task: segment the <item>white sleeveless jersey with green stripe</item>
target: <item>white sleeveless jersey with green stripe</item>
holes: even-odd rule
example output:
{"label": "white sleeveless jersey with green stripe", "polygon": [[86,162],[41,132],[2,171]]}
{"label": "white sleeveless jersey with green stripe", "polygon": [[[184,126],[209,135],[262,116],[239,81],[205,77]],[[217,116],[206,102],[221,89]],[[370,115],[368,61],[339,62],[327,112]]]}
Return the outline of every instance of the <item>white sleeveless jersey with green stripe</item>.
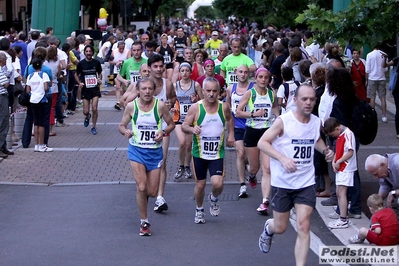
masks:
{"label": "white sleeveless jersey with green stripe", "polygon": [[265,109],[265,114],[261,117],[247,118],[246,122],[246,126],[256,129],[263,129],[271,127],[272,108],[274,100],[273,92],[269,87],[267,90],[267,94],[263,95],[258,94],[255,88],[251,88],[251,95],[248,101],[247,105],[246,110],[250,112],[254,111],[255,112],[261,109]]}
{"label": "white sleeveless jersey with green stripe", "polygon": [[192,153],[193,157],[200,158],[208,160],[214,160],[224,158],[224,150],[225,128],[225,118],[223,110],[223,103],[219,102],[218,110],[214,113],[208,113],[205,108],[201,99],[198,103],[199,103],[199,115],[198,120],[194,122],[194,126],[201,126],[201,133],[198,135],[193,135]]}
{"label": "white sleeveless jersey with green stripe", "polygon": [[140,110],[138,103],[138,99],[134,99],[134,111],[131,122],[132,124],[133,137],[129,139],[130,144],[137,147],[154,149],[157,148],[162,147],[162,142],[158,142],[154,141],[155,135],[158,131],[161,131],[161,121],[158,111],[158,99],[154,99],[154,104],[151,110],[147,112]]}

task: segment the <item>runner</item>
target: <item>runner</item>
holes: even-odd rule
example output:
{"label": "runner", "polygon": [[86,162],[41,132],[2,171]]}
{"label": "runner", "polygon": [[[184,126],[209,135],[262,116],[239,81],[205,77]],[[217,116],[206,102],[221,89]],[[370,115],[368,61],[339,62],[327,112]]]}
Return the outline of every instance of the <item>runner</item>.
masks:
{"label": "runner", "polygon": [[219,56],[219,49],[220,47],[223,43],[223,41],[219,39],[219,33],[216,31],[214,31],[213,30],[211,39],[207,41],[204,47],[210,55],[213,61],[214,60]]}
{"label": "runner", "polygon": [[161,54],[164,58],[164,65],[166,66],[166,70],[163,75],[164,78],[168,78],[170,80],[172,79],[173,69],[173,62],[172,60],[174,57],[175,52],[173,46],[171,46],[167,43],[168,39],[168,38],[167,34],[162,34],[161,37],[161,45],[157,47],[156,52],[156,53]]}
{"label": "runner", "polygon": [[245,55],[241,53],[241,40],[238,38],[233,38],[231,42],[231,48],[233,53],[229,55],[224,59],[220,68],[221,70],[220,74],[226,79],[226,83],[228,86],[232,83],[236,83],[238,82],[236,73],[234,75],[234,71],[239,65],[244,65],[248,66],[250,73],[256,71],[256,67],[252,59]]}
{"label": "runner", "polygon": [[141,53],[142,55],[142,46],[140,42],[135,42],[132,44],[131,53],[132,57],[124,61],[122,66],[117,76],[117,79],[127,88],[131,83],[136,82],[140,79],[139,70],[141,65],[147,63],[146,59],[142,58]]}
{"label": "runner", "polygon": [[229,128],[234,128],[234,136],[236,155],[237,155],[236,160],[238,176],[240,182],[239,197],[241,198],[245,198],[248,196],[247,192],[247,188],[245,182],[245,161],[247,161],[245,154],[245,150],[243,141],[246,125],[245,127],[246,119],[244,118],[240,118],[236,117],[237,108],[241,99],[245,92],[252,88],[254,84],[253,82],[249,82],[249,69],[246,65],[241,65],[234,71],[238,79],[238,83],[233,84],[228,87],[226,91],[226,102],[230,105],[233,117],[233,118],[229,124]]}
{"label": "runner", "polygon": [[[97,135],[97,130],[96,125],[98,117],[98,102],[101,95],[100,88],[102,77],[102,69],[101,64],[97,59],[93,59],[94,49],[92,46],[88,45],[84,47],[84,51],[85,59],[79,62],[75,74],[75,79],[77,83],[82,91],[83,107],[83,114],[85,115],[84,126],[88,128],[90,121],[91,116],[92,118],[92,125],[91,132],[93,135]],[[92,114],[90,112],[90,102],[91,106]]]}
{"label": "runner", "polygon": [[179,65],[180,71],[180,80],[175,83],[174,86],[176,93],[177,99],[175,105],[179,108],[173,108],[171,111],[176,113],[175,115],[176,119],[175,120],[176,126],[175,130],[179,143],[178,153],[179,159],[179,167],[177,171],[174,176],[175,181],[180,180],[183,176],[187,179],[192,177],[190,166],[191,158],[192,158],[191,153],[192,138],[189,134],[185,134],[182,130],[181,125],[184,120],[191,105],[201,99],[203,99],[203,95],[200,84],[190,79],[191,70],[191,66],[188,62],[184,62]]}
{"label": "runner", "polygon": [[[155,197],[157,193],[160,176],[160,168],[163,163],[162,141],[164,136],[170,133],[174,128],[174,124],[169,112],[167,105],[154,97],[155,88],[155,84],[150,78],[143,78],[138,84],[137,88],[140,97],[131,102],[127,105],[118,131],[124,136],[129,139],[128,156],[136,184],[137,192],[136,199],[140,215],[141,222],[139,235],[144,236],[151,236],[150,226],[147,215],[148,197]],[[166,122],[167,126],[162,130],[162,120]],[[132,130],[126,129],[130,121],[132,124]]]}
{"label": "runner", "polygon": [[[182,131],[189,134],[193,134],[193,144],[192,153],[193,157],[194,173],[196,181],[194,192],[197,205],[194,223],[205,223],[203,203],[205,192],[207,170],[209,170],[212,187],[212,191],[209,196],[210,204],[210,214],[217,217],[220,213],[220,207],[218,201],[218,196],[223,192],[224,164],[224,141],[225,125],[231,118],[231,112],[228,105],[217,100],[220,91],[219,82],[213,78],[205,78],[203,89],[204,99],[192,105],[182,125]],[[227,146],[232,147],[235,142],[228,142]]]}
{"label": "runner", "polygon": [[270,184],[270,158],[265,154],[261,154],[257,146],[259,140],[265,131],[270,127],[274,120],[279,114],[279,110],[277,105],[276,96],[274,92],[269,86],[271,74],[266,68],[259,68],[255,74],[255,85],[248,91],[244,93],[237,108],[236,115],[239,118],[246,118],[246,127],[243,139],[246,154],[248,158],[249,166],[249,174],[247,179],[252,189],[256,188],[257,182],[256,175],[260,167],[259,158],[262,165],[262,177],[261,186],[263,199],[257,211],[263,214],[268,215],[269,198],[271,189]]}
{"label": "runner", "polygon": [[[126,49],[125,48],[125,42],[123,41],[118,41],[117,45],[117,49],[116,49],[111,52],[111,56],[112,60],[109,61],[110,64],[116,66],[113,68],[114,72],[114,76],[116,77],[119,73],[123,63],[125,60],[131,57],[130,50]],[[122,109],[122,107],[120,103],[120,96],[121,82],[117,79],[115,79],[115,87],[116,99],[116,103],[114,107],[117,111]],[[126,87],[125,87],[121,89],[125,92]]]}
{"label": "runner", "polygon": [[291,207],[295,207],[296,212],[298,233],[295,245],[295,253],[296,265],[306,265],[307,258],[310,244],[310,218],[316,202],[316,196],[314,188],[315,181],[313,159],[315,149],[324,154],[327,161],[331,161],[333,157],[334,153],[328,148],[320,137],[320,131],[321,123],[320,119],[311,114],[313,108],[316,102],[315,91],[310,85],[301,85],[296,92],[294,100],[297,106],[297,110],[288,112],[279,117],[272,126],[261,138],[258,145],[262,152],[271,157],[270,164],[272,171],[272,190],[273,219],[269,219],[265,222],[264,230],[259,239],[259,246],[261,251],[265,253],[269,252],[271,245],[274,232],[280,234],[284,232],[288,228]]}

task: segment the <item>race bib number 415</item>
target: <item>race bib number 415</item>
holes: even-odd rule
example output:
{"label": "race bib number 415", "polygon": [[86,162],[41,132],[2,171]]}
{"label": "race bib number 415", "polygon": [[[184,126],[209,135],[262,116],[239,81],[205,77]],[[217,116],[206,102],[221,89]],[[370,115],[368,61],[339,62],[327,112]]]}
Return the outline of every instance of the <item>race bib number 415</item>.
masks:
{"label": "race bib number 415", "polygon": [[236,74],[235,75],[234,71],[230,71],[228,72],[229,84],[238,83],[238,78]]}
{"label": "race bib number 415", "polygon": [[140,76],[138,71],[130,71],[130,77],[131,83],[136,82],[140,79]]}

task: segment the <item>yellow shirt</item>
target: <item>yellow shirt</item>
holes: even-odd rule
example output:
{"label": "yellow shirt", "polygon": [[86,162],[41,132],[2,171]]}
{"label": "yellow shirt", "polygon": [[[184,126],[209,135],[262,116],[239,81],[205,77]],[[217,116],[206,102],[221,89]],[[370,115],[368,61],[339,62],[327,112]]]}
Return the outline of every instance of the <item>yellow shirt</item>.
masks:
{"label": "yellow shirt", "polygon": [[218,57],[219,53],[218,48],[219,50],[220,45],[223,44],[223,41],[218,39],[219,40],[215,40],[211,39],[205,44],[205,49],[208,49],[208,53],[210,54],[212,59],[216,59]]}
{"label": "yellow shirt", "polygon": [[74,51],[70,51],[69,53],[69,57],[70,63],[72,63],[71,68],[70,66],[70,70],[76,70],[77,66],[77,63],[76,66],[73,62],[77,62],[78,64],[79,60],[76,57],[74,53],[72,52]]}

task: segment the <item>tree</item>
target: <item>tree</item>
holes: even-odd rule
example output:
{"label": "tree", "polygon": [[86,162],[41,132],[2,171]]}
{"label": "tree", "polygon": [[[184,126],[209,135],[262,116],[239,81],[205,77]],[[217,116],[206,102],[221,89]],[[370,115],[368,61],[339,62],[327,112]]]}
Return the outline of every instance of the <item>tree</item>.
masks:
{"label": "tree", "polygon": [[368,44],[372,47],[394,37],[394,33],[398,33],[399,27],[397,22],[399,18],[399,0],[353,0],[346,10],[335,12],[321,8],[317,5],[313,4],[308,5],[308,9],[304,10],[296,19],[296,22],[308,24],[312,31],[316,32],[315,39],[320,43],[324,44],[324,42],[334,39],[344,44],[349,41],[353,46],[361,46]]}
{"label": "tree", "polygon": [[267,1],[251,0],[241,1],[243,0],[214,0],[213,7],[219,10],[220,13],[226,18],[232,15],[245,18],[261,21],[265,24],[273,24],[280,28],[284,25],[295,26],[295,19],[298,15],[299,12],[301,12],[307,8],[307,4],[313,3],[323,7],[332,7],[332,0],[324,1],[326,0],[298,0],[294,1],[288,0],[271,0]]}
{"label": "tree", "polygon": [[196,11],[196,18],[201,20],[202,19],[211,19],[213,20],[218,18],[217,10],[215,9],[211,6],[200,6]]}

